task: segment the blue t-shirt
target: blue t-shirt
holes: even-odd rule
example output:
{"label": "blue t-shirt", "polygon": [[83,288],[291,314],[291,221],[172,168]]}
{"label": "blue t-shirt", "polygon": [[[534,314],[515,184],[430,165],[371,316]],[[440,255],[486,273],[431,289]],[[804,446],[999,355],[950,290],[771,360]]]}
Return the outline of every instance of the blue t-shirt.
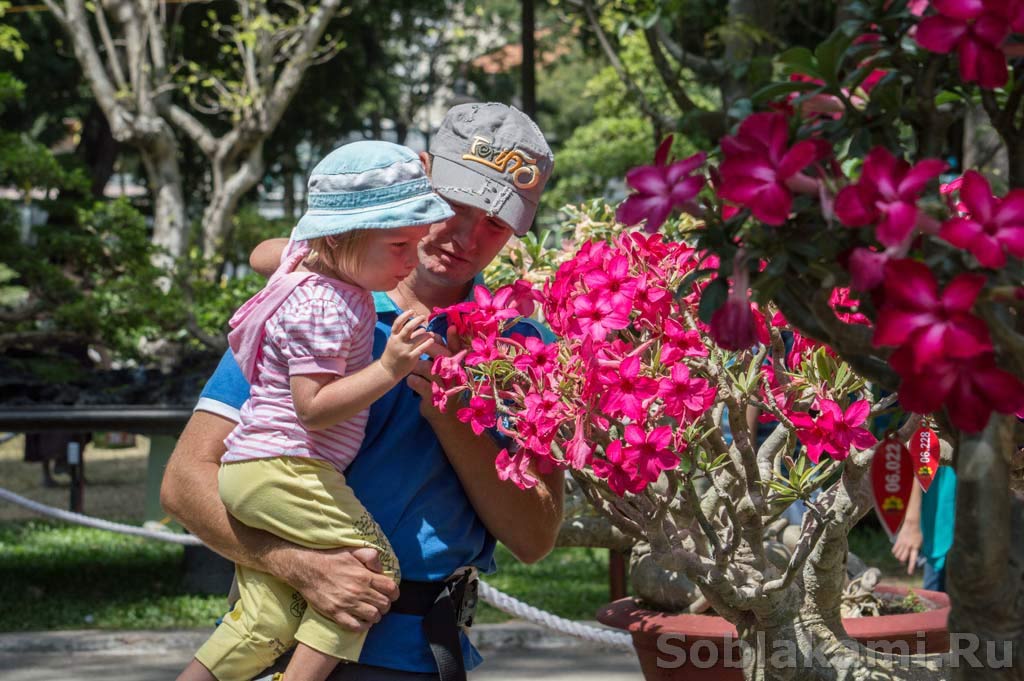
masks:
{"label": "blue t-shirt", "polygon": [[[476,514],[429,423],[420,414],[420,397],[402,381],[371,406],[364,440],[359,453],[346,471],[346,481],[386,534],[398,558],[404,579],[419,581],[440,581],[462,566],[473,565],[484,573],[496,570],[493,556],[495,541]],[[437,669],[418,616],[389,613],[370,629],[360,657],[360,663],[406,671],[431,672]],[[249,386],[229,350],[204,388],[197,408],[237,419],[237,412],[249,396]],[[374,334],[373,356],[379,359],[385,347],[393,322],[401,311],[385,293],[373,294],[378,318]],[[550,339],[550,332],[529,319],[517,324],[511,332]],[[460,635],[467,670],[474,668],[483,660],[464,634]],[[447,319],[442,315],[430,321],[428,329],[446,339]]]}

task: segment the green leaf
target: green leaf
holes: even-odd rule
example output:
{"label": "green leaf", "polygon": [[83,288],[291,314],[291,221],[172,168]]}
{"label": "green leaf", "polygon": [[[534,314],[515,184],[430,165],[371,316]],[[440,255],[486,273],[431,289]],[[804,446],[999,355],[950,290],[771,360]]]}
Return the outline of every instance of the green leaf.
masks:
{"label": "green leaf", "polygon": [[819,73],[829,86],[839,87],[839,70],[845,52],[853,40],[849,36],[837,29],[824,43],[823,41],[815,50],[815,55],[818,65]]}
{"label": "green leaf", "polygon": [[815,83],[805,82],[789,81],[787,82],[778,82],[770,84],[760,89],[753,94],[751,98],[755,105],[762,105],[780,98],[785,95],[795,92],[799,92],[803,93],[821,90],[821,86]]}
{"label": "green leaf", "polygon": [[820,76],[817,60],[812,52],[806,47],[799,46],[788,49],[778,56],[778,62],[787,68],[787,72],[792,73],[799,73],[812,76]]}
{"label": "green leaf", "polygon": [[699,318],[706,323],[710,323],[712,315],[725,303],[728,296],[728,283],[723,279],[719,278],[714,280],[705,288],[700,301],[698,311]]}
{"label": "green leaf", "polygon": [[959,93],[947,90],[939,93],[935,98],[935,106],[938,107],[946,104],[957,103],[963,101],[963,96]]}

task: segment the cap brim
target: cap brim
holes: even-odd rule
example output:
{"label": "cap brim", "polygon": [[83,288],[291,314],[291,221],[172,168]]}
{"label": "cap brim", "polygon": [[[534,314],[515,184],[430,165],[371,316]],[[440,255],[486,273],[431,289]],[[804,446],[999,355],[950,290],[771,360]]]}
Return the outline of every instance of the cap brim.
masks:
{"label": "cap brim", "polygon": [[296,241],[306,240],[326,236],[335,236],[346,232],[363,229],[383,229],[430,225],[446,221],[454,215],[450,206],[436,194],[430,194],[372,207],[345,210],[325,209],[310,209],[304,214],[294,229],[291,238]]}
{"label": "cap brim", "polygon": [[431,164],[431,179],[435,192],[449,201],[478,208],[500,220],[510,227],[516,235],[521,236],[530,231],[538,206],[523,197],[521,193],[512,189],[499,207],[495,209],[496,193],[487,190],[489,184],[511,187],[446,158],[434,155]]}

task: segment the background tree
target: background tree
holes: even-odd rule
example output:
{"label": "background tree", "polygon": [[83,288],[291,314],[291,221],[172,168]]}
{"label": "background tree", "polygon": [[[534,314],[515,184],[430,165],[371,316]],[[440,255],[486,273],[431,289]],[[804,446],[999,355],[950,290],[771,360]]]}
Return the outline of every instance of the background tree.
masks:
{"label": "background tree", "polygon": [[213,11],[208,17],[208,31],[223,44],[223,58],[219,63],[201,65],[193,61],[173,62],[169,28],[180,10],[157,0],[138,2],[114,0],[86,5],[82,0],[44,0],[67,34],[81,67],[99,106],[105,113],[114,138],[139,150],[154,200],[154,242],[174,257],[185,253],[188,224],[179,159],[180,133],[195,143],[209,163],[210,194],[203,212],[201,247],[206,255],[214,254],[230,230],[230,217],[240,198],[261,179],[264,168],[262,144],[278,124],[298,88],[305,70],[315,61],[331,57],[342,45],[334,40],[323,41],[330,20],[340,9],[340,0],[326,0],[310,9],[297,2],[270,3],[259,0],[240,1],[225,20]]}

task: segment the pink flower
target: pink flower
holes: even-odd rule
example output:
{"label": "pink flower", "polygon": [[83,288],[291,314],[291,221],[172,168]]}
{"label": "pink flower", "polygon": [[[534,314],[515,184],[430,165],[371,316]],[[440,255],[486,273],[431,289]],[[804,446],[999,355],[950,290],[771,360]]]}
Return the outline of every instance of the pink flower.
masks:
{"label": "pink flower", "polygon": [[621,497],[628,491],[638,493],[647,485],[647,481],[638,476],[636,472],[635,462],[625,456],[622,440],[614,440],[605,449],[603,459],[594,458],[591,465],[594,472],[597,476],[608,481],[609,487],[614,493]]}
{"label": "pink flower", "polygon": [[474,395],[469,402],[469,406],[461,409],[457,413],[458,419],[464,423],[469,423],[474,433],[479,436],[486,429],[496,427],[496,402],[492,399]]}
{"label": "pink flower", "polygon": [[969,215],[965,217],[954,217],[943,224],[940,236],[955,246],[966,249],[974,255],[983,266],[991,268],[1001,268],[1006,266],[1006,252],[1018,258],[1024,258],[1024,190],[1012,190],[1003,200],[994,196],[987,180],[980,173],[969,171],[964,175],[960,195]]}
{"label": "pink flower", "polygon": [[654,277],[644,274],[636,279],[636,285],[634,290],[633,305],[640,313],[638,318],[657,325],[663,321],[670,311],[672,303],[672,295],[668,290],[653,283]]}
{"label": "pink flower", "polygon": [[874,147],[865,160],[861,177],[857,183],[843,188],[836,197],[835,214],[843,224],[849,227],[861,227],[877,223],[876,236],[882,244],[892,247],[899,245],[909,236],[919,221],[919,212],[916,204],[920,194],[929,181],[941,174],[946,167],[945,163],[936,159],[925,159],[912,167],[905,161],[898,159],[883,147]]}
{"label": "pink flower", "polygon": [[789,415],[792,423],[796,426],[798,439],[804,445],[808,458],[815,463],[819,462],[828,440],[829,431],[824,424],[807,413],[796,412]]}
{"label": "pink flower", "polygon": [[721,146],[725,159],[719,169],[721,184],[717,192],[722,198],[748,208],[757,219],[769,225],[782,225],[789,217],[794,192],[817,192],[817,182],[801,172],[808,166],[826,157],[831,151],[827,144],[819,140],[803,140],[789,148],[789,129],[785,115],[778,113],[757,113],[749,116],[741,123],[737,135],[724,137]]}
{"label": "pink flower", "polygon": [[860,303],[853,295],[849,288],[836,288],[831,293],[829,303],[838,318],[845,323],[850,324],[857,324],[870,325],[870,320],[864,315],[858,311],[853,311],[853,309],[858,308]]}
{"label": "pink flower", "polygon": [[566,444],[565,451],[565,459],[572,468],[579,470],[590,464],[593,458],[594,448],[588,441],[586,437],[586,432],[583,424],[584,418],[582,414],[576,417],[574,434],[571,440]]}
{"label": "pink flower", "polygon": [[531,461],[525,452],[521,451],[511,455],[507,449],[502,449],[497,456],[495,463],[500,480],[512,482],[521,489],[528,489],[534,487],[538,482],[537,478],[533,476],[529,469]]}
{"label": "pink flower", "polygon": [[790,418],[796,427],[798,437],[807,449],[808,458],[816,464],[820,461],[822,453],[827,453],[837,460],[845,460],[849,455],[851,447],[864,450],[877,442],[869,431],[861,426],[866,420],[870,411],[870,404],[865,400],[854,402],[844,412],[838,403],[828,399],[820,399],[818,406],[820,414],[815,418],[806,413],[793,413]]}
{"label": "pink flower", "polygon": [[848,457],[851,448],[862,450],[873,446],[876,442],[875,437],[866,429],[862,427],[870,413],[870,403],[866,400],[862,400],[852,403],[844,412],[837,402],[827,400],[820,400],[819,406],[822,412],[821,418],[829,432],[829,439],[825,448],[835,459],[842,460]]}
{"label": "pink flower", "polygon": [[575,320],[579,327],[581,333],[590,337],[595,340],[604,340],[610,331],[626,328],[630,323],[630,307],[628,303],[624,305],[619,301],[609,299],[598,292],[594,292],[577,297],[574,302]]}
{"label": "pink flower", "polygon": [[628,424],[625,429],[624,437],[629,446],[623,452],[624,456],[628,458],[638,477],[645,482],[654,482],[658,478],[662,471],[675,468],[679,463],[679,457],[668,449],[672,439],[672,429],[667,426],[660,426],[647,433],[643,428],[634,424]]}
{"label": "pink flower", "polygon": [[967,432],[978,432],[984,428],[993,412],[1014,413],[1024,409],[1024,383],[996,366],[994,353],[987,353],[967,358],[945,357],[933,362],[922,371],[915,371],[914,355],[908,346],[896,351],[889,360],[902,379],[899,391],[900,402],[907,410],[924,414],[934,412],[944,406],[954,426]]}
{"label": "pink flower", "polygon": [[885,267],[892,259],[892,255],[888,250],[880,252],[868,248],[861,247],[853,249],[846,264],[851,276],[851,282],[854,288],[861,291],[872,291],[883,283],[885,276]]}
{"label": "pink flower", "polygon": [[704,357],[708,356],[708,350],[704,345],[699,332],[695,330],[687,330],[681,323],[674,319],[668,318],[664,320],[662,345],[660,357],[661,363],[667,365],[675,364],[685,357]]}
{"label": "pink flower", "polygon": [[932,0],[932,5],[939,14],[923,18],[918,25],[915,38],[919,45],[932,52],[946,54],[955,50],[958,54],[961,79],[965,82],[978,82],[981,87],[989,89],[1001,87],[1006,84],[1008,77],[1007,61],[1001,47],[1011,30],[1010,3],[1005,0]]}
{"label": "pink flower", "polygon": [[940,296],[935,277],[925,264],[910,260],[898,260],[890,263],[886,270],[885,294],[884,301],[879,310],[874,337],[875,346],[908,346],[912,352],[914,372],[919,372],[928,364],[944,358],[966,358],[991,351],[992,345],[986,324],[970,312],[976,298],[986,281],[984,275],[962,274],[953,279]]}
{"label": "pink flower", "polygon": [[599,381],[606,388],[601,403],[603,410],[614,416],[623,415],[633,421],[644,421],[647,404],[658,394],[658,384],[654,379],[640,375],[641,362],[638,356],[625,357],[618,366],[602,368],[599,372]]}
{"label": "pink flower", "polygon": [[736,351],[748,349],[757,343],[754,317],[749,297],[749,275],[741,254],[736,255],[733,270],[733,284],[726,301],[712,316],[709,327],[710,335],[719,346],[727,350]]}
{"label": "pink flower", "polygon": [[526,337],[523,342],[525,352],[517,355],[513,361],[513,366],[522,371],[527,371],[537,378],[552,371],[557,366],[558,348],[556,344],[546,344],[542,339],[531,337]]}
{"label": "pink flower", "polygon": [[644,230],[654,233],[661,227],[673,209],[678,207],[691,212],[699,212],[698,206],[693,201],[703,186],[704,178],[692,173],[704,163],[707,154],[700,153],[668,165],[667,159],[674,138],[670,135],[661,144],[657,150],[653,165],[633,168],[626,175],[626,183],[635,190],[616,210],[616,220],[627,225],[634,225],[646,219]]}
{"label": "pink flower", "polygon": [[536,302],[542,299],[541,293],[535,289],[531,283],[521,279],[508,286],[501,288],[495,295],[504,294],[507,290],[507,302],[509,306],[515,309],[518,313],[524,317],[528,317],[532,316],[535,310]]}
{"label": "pink flower", "polygon": [[636,278],[630,274],[630,266],[629,259],[623,255],[618,255],[611,258],[605,267],[592,270],[584,275],[583,280],[590,292],[597,293],[613,297],[619,297],[623,299],[616,304],[620,306],[632,306],[637,285]]}
{"label": "pink flower", "polygon": [[682,364],[676,364],[672,367],[670,376],[662,378],[659,384],[658,393],[663,402],[666,415],[676,418],[683,423],[691,421],[705,412],[713,405],[717,391],[707,380],[700,378],[691,378],[688,367]]}
{"label": "pink flower", "polygon": [[493,332],[484,334],[478,335],[472,339],[471,344],[472,350],[467,354],[465,362],[467,366],[473,366],[484,363],[493,361],[503,356],[497,336]]}

